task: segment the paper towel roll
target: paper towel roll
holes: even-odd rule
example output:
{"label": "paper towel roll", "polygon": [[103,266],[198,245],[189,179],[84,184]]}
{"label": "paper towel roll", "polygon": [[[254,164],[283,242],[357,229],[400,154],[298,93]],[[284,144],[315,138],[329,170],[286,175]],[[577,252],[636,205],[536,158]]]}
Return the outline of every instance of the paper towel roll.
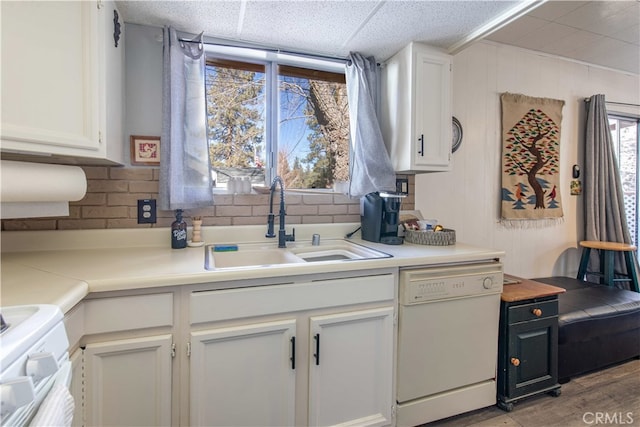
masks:
{"label": "paper towel roll", "polygon": [[2,160],[0,164],[1,188],[0,201],[5,202],[61,202],[76,201],[82,199],[86,193],[87,185],[85,173],[80,167],[74,166],[22,162]]}

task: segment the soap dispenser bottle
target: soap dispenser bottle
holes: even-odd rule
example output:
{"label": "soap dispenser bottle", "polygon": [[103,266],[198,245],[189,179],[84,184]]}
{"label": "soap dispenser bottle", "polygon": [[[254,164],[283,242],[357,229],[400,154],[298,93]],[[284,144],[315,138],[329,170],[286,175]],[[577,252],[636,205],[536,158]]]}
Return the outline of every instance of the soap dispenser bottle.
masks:
{"label": "soap dispenser bottle", "polygon": [[186,222],[182,219],[183,209],[176,209],[175,213],[176,219],[171,226],[171,247],[174,249],[179,249],[187,247],[187,226]]}

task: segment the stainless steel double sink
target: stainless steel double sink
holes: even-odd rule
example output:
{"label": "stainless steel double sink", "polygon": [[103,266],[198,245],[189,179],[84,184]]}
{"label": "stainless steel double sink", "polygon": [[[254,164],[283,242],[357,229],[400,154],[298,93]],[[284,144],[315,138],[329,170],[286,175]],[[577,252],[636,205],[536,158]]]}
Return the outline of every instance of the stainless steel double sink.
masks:
{"label": "stainless steel double sink", "polygon": [[253,268],[269,266],[315,262],[342,262],[373,259],[390,258],[392,255],[342,239],[327,239],[322,241],[320,245],[315,246],[308,242],[289,242],[287,248],[277,248],[277,243],[253,243],[239,244],[237,250],[215,251],[216,245],[211,244],[205,247],[205,269],[211,270]]}

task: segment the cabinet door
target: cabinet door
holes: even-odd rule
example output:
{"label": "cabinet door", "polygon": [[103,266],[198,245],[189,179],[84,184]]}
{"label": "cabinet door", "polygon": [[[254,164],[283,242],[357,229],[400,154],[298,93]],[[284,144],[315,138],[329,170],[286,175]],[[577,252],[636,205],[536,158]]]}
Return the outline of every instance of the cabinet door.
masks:
{"label": "cabinet door", "polygon": [[[100,51],[103,55],[100,59],[100,92],[100,118],[101,156],[112,162],[120,163],[124,162],[124,148],[123,141],[124,131],[123,127],[125,98],[124,94],[125,84],[124,66],[125,58],[125,24],[113,1],[102,1],[103,6],[99,11]],[[117,47],[114,38],[115,25],[114,21],[116,14],[118,18],[120,34]]]}
{"label": "cabinet door", "polygon": [[414,137],[413,156],[416,170],[449,170],[452,142],[451,94],[450,89],[451,60],[445,56],[437,56],[431,53],[424,52],[417,48],[415,53],[414,60],[415,97],[414,102]]}
{"label": "cabinet door", "polygon": [[268,322],[209,330],[191,333],[190,390],[190,426],[286,426],[294,424],[295,399],[295,339],[295,319],[282,321]]}
{"label": "cabinet door", "polygon": [[309,426],[345,424],[356,425],[390,425],[393,401],[392,388],[393,358],[393,307],[384,308],[310,317],[310,352],[311,356],[309,378]]}
{"label": "cabinet door", "polygon": [[380,127],[394,168],[401,173],[411,172],[415,173],[450,170],[450,163],[452,140],[451,80],[451,56],[443,52],[420,43],[413,42],[388,60],[382,71],[383,83],[381,97],[381,108]]}
{"label": "cabinet door", "polygon": [[162,426],[171,424],[171,382],[172,336],[167,334],[162,336],[145,337],[90,344],[86,345],[85,354],[86,416],[88,425],[105,426]]}
{"label": "cabinet door", "polygon": [[557,347],[558,333],[557,318],[554,316],[543,319],[518,323],[509,326],[508,334],[509,338],[507,357],[507,375],[508,379],[507,388],[508,397],[513,398],[525,395],[557,384]]}
{"label": "cabinet door", "polygon": [[93,1],[72,2],[55,1],[51,2],[2,2],[2,64],[10,64],[2,68],[2,132],[3,150],[8,149],[35,153],[76,154],[80,151],[97,151],[99,147],[99,112],[98,33],[97,26],[98,14],[97,3]]}

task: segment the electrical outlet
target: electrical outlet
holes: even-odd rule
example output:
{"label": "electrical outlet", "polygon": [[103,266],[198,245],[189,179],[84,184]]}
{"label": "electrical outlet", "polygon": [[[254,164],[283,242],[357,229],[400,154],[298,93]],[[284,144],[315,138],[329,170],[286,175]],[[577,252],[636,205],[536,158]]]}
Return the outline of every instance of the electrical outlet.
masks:
{"label": "electrical outlet", "polygon": [[157,214],[156,211],[156,199],[139,199],[137,205],[138,220],[138,224],[149,223],[156,223]]}
{"label": "electrical outlet", "polygon": [[407,195],[409,191],[408,186],[408,179],[406,178],[397,178],[396,181],[396,192],[399,193]]}

